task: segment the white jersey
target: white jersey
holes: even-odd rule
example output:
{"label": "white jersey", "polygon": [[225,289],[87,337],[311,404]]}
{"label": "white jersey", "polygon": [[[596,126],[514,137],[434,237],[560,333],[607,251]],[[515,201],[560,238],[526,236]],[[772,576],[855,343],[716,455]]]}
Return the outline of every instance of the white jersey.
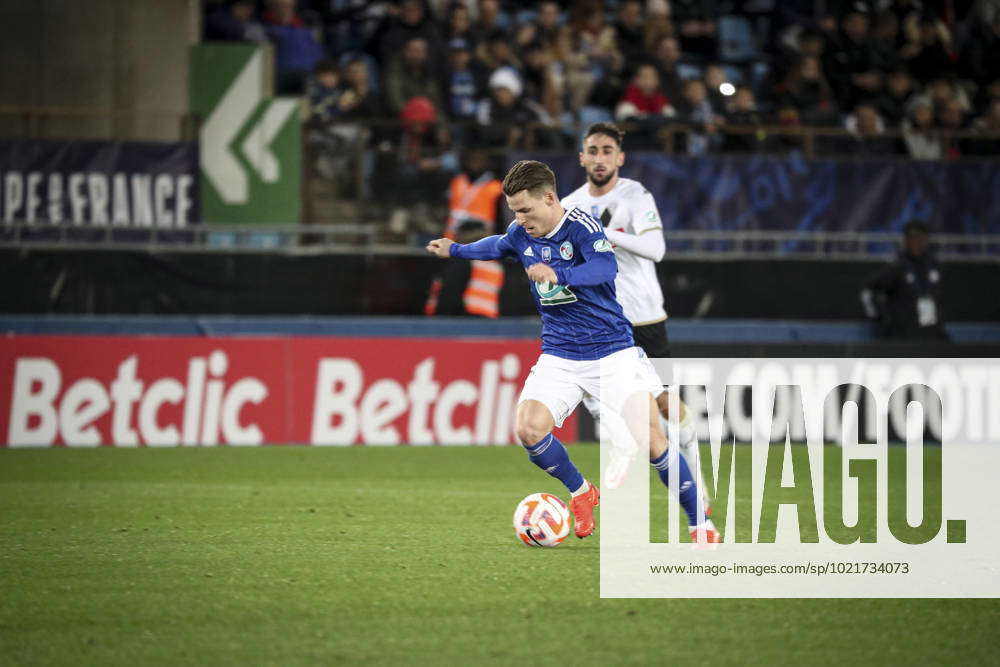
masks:
{"label": "white jersey", "polygon": [[[564,198],[561,203],[568,210],[575,206],[601,220],[606,228],[638,236],[647,233],[662,233],[662,225],[653,196],[637,181],[620,177],[612,190],[599,197],[589,195],[589,182],[585,184]],[[615,254],[619,269],[615,283],[617,296],[626,317],[634,325],[643,325],[663,321],[667,318],[662,291],[657,278],[654,261],[640,256],[616,245]]]}

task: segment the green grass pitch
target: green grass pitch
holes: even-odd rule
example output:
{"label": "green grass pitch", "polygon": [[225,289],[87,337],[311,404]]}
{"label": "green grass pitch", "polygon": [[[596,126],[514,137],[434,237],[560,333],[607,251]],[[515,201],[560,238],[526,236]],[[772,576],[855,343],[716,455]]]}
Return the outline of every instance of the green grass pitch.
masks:
{"label": "green grass pitch", "polygon": [[[146,665],[447,664],[662,664],[689,665],[998,664],[1000,605],[994,600],[601,600],[598,591],[598,538],[570,539],[557,549],[529,549],[514,539],[510,524],[515,502],[532,491],[565,492],[529,463],[520,448],[268,448],[0,451],[0,664]],[[575,447],[571,452],[583,471],[594,476],[598,463],[597,447]]]}

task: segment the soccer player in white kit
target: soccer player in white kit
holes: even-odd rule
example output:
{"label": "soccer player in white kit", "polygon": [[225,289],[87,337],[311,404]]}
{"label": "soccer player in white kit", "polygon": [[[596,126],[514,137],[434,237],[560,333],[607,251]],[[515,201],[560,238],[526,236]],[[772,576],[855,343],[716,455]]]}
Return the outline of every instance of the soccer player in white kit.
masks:
{"label": "soccer player in white kit", "polygon": [[[584,134],[580,162],[586,172],[587,182],[562,200],[564,208],[578,207],[604,223],[606,237],[612,242],[619,269],[615,282],[617,297],[626,317],[632,325],[635,344],[644,350],[649,357],[664,357],[670,355],[665,323],[667,318],[662,291],[657,277],[655,264],[664,257],[665,244],[660,217],[653,197],[640,182],[619,176],[619,168],[624,165],[625,154],[621,149],[623,133],[615,124],[602,122],[591,125]],[[690,469],[694,472],[703,496],[707,513],[711,512],[707,489],[701,474],[697,437],[684,403],[680,402],[679,427],[674,435]],[[669,402],[667,392],[662,390],[655,398],[664,420],[669,417]],[[599,413],[599,401],[588,396],[583,403],[597,420]],[[670,439],[670,428],[665,428]]]}

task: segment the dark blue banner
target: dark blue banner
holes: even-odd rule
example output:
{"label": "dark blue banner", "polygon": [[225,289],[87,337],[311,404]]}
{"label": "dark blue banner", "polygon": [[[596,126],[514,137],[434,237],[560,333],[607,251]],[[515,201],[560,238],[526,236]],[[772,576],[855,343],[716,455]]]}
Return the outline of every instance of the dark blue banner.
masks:
{"label": "dark blue banner", "polygon": [[[914,219],[924,220],[938,233],[969,234],[1000,233],[1000,162],[950,163],[894,160],[837,161],[829,160],[807,160],[799,156],[775,157],[723,157],[699,158],[653,154],[629,153],[621,175],[641,181],[653,194],[667,229],[698,230],[865,231],[892,232]],[[585,176],[576,154],[512,154],[511,161],[534,158],[546,162],[555,170],[559,195],[567,195],[583,183]]]}
{"label": "dark blue banner", "polygon": [[162,143],[144,142],[5,140],[0,142],[0,216],[4,222],[21,222],[39,225],[63,225],[97,227],[179,229],[200,221],[197,169],[198,165],[197,145],[192,142]]}

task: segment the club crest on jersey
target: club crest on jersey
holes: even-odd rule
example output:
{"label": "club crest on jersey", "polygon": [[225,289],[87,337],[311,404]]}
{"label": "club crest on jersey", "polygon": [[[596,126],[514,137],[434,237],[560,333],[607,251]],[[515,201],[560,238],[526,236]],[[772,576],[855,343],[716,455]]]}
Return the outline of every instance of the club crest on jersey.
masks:
{"label": "club crest on jersey", "polygon": [[551,259],[551,248],[547,246],[541,246],[541,254],[543,262],[549,263]]}
{"label": "club crest on jersey", "polygon": [[559,250],[560,252],[560,256],[565,260],[571,260],[573,256],[573,249],[572,244],[568,241],[564,241],[560,246]]}

